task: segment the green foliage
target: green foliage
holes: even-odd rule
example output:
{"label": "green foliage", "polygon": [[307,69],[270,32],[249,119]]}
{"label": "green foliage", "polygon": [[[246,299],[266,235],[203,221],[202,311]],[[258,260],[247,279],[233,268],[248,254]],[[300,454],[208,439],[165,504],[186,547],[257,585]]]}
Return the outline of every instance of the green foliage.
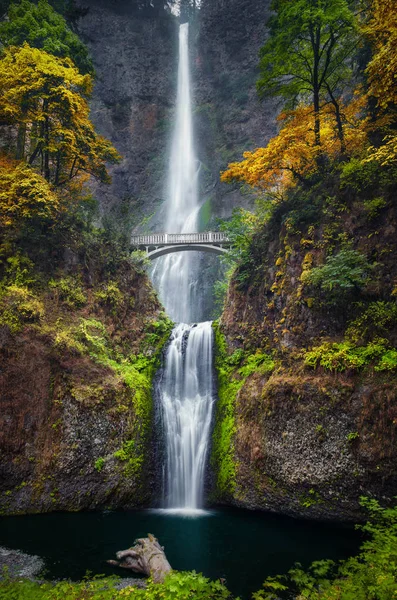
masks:
{"label": "green foliage", "polygon": [[375,371],[384,371],[388,370],[392,371],[397,368],[397,350],[390,348],[387,340],[379,338],[363,346],[356,346],[349,341],[345,341],[338,343],[327,342],[319,346],[313,348],[305,353],[304,358],[305,365],[314,368],[322,367],[326,370],[337,372],[342,372],[348,370],[359,370],[369,366],[373,366]]}
{"label": "green foliage", "polygon": [[27,257],[18,252],[17,253],[7,257],[5,261],[5,271],[4,278],[2,283],[14,285],[21,287],[29,287],[36,283],[36,278],[34,272],[34,263]]}
{"label": "green foliage", "polygon": [[44,306],[40,299],[26,287],[22,287],[15,285],[10,285],[0,290],[0,325],[8,327],[12,333],[16,333],[21,329],[24,324],[31,323],[39,323],[44,316],[45,311]]}
{"label": "green foliage", "polygon": [[253,600],[274,600],[279,597],[275,592],[281,591],[288,592],[287,597],[293,596],[301,599],[314,600],[395,600],[397,593],[397,507],[391,508],[382,508],[376,500],[362,498],[361,503],[369,512],[370,518],[366,525],[359,527],[370,537],[362,544],[359,555],[351,558],[337,565],[333,561],[327,560],[314,562],[308,570],[304,571],[298,563],[287,575],[267,579],[264,584],[264,589],[254,594]]}
{"label": "green foliage", "polygon": [[164,600],[231,600],[232,596],[226,588],[218,581],[214,582],[193,571],[194,572],[172,572],[166,576],[164,583],[156,584],[150,579],[146,589],[141,590],[133,586],[124,588],[120,590],[115,587],[118,582],[117,578],[108,578],[98,577],[78,583],[63,581],[53,584],[48,583],[40,584],[24,580],[14,581],[7,577],[0,581],[0,600],[17,600]]}
{"label": "green foliage", "polygon": [[225,256],[223,260],[227,261],[228,267],[233,266],[241,260],[247,253],[249,251],[252,235],[258,222],[257,218],[253,213],[241,208],[234,208],[233,210],[231,219],[225,221],[221,221],[219,225],[221,231],[227,234],[232,243],[229,253]]}
{"label": "green foliage", "polygon": [[235,418],[235,398],[242,384],[238,381],[232,380],[233,365],[227,364],[227,350],[226,341],[219,327],[219,323],[214,321],[213,326],[215,341],[215,363],[218,380],[218,398],[213,436],[213,442],[211,460],[216,473],[217,490],[221,496],[232,494],[235,488],[236,470],[236,465],[234,457],[234,445],[233,440],[236,429]]}
{"label": "green foliage", "polygon": [[218,493],[223,497],[233,493],[235,487],[236,473],[236,465],[234,457],[234,435],[236,431],[235,412],[235,404],[237,395],[248,377],[255,373],[265,374],[272,372],[276,364],[270,355],[258,351],[254,354],[248,354],[242,349],[235,350],[232,354],[228,355],[226,340],[219,327],[219,323],[215,321],[213,326],[215,341],[215,364],[218,382],[218,393],[211,460],[216,473]]}
{"label": "green foliage", "polygon": [[365,162],[357,158],[352,158],[351,160],[343,164],[341,168],[340,181],[341,189],[348,188],[357,192],[361,192],[366,189],[371,188],[378,179],[379,165],[374,162]]}
{"label": "green foliage", "polygon": [[140,272],[145,272],[146,268],[150,266],[151,262],[148,258],[146,252],[138,250],[134,250],[131,254],[130,256],[131,262],[136,269]]}
{"label": "green foliage", "polygon": [[382,197],[375,197],[364,201],[364,207],[369,219],[373,219],[377,217],[380,212],[387,206],[387,201]]}
{"label": "green foliage", "polygon": [[100,304],[109,308],[112,309],[113,313],[115,314],[117,310],[124,302],[124,296],[119,287],[116,281],[110,281],[102,285],[101,289],[94,294],[95,299],[99,301]]}
{"label": "green foliage", "polygon": [[245,361],[243,366],[238,370],[239,375],[240,375],[245,379],[249,376],[254,373],[259,373],[263,374],[272,372],[275,367],[275,363],[273,359],[270,355],[257,351],[255,354],[249,355]]}
{"label": "green foliage", "polygon": [[352,70],[351,59],[356,42],[354,17],[347,0],[296,0],[289,2],[282,0],[273,0],[271,6],[275,13],[269,21],[270,35],[260,52],[260,78],[256,86],[261,97],[271,95],[284,97],[289,106],[294,106],[303,99],[312,103],[314,119],[314,130],[317,146],[321,144],[320,105],[322,101],[331,102],[339,110],[338,95],[341,91],[341,82],[349,79]]}
{"label": "green foliage", "polygon": [[350,341],[355,343],[368,341],[370,339],[377,336],[386,337],[390,330],[397,326],[397,306],[396,302],[377,301],[367,304],[358,302],[355,306],[355,310],[359,313],[357,317],[349,323],[346,332],[346,338]]}
{"label": "green foliage", "polygon": [[46,0],[39,0],[37,5],[27,0],[21,0],[17,3],[12,3],[8,12],[8,19],[0,24],[0,41],[5,46],[20,46],[26,41],[30,46],[45,50],[48,53],[61,58],[71,58],[82,74],[93,73],[94,69],[86,47],[79,38],[68,26],[64,18],[54,10]]}
{"label": "green foliage", "polygon": [[224,221],[220,221],[219,226],[220,230],[227,234],[232,243],[232,245],[228,253],[221,259],[226,268],[224,279],[215,283],[214,292],[216,307],[218,311],[222,310],[228,287],[231,279],[234,274],[239,284],[243,285],[249,276],[247,269],[241,268],[235,271],[237,264],[241,267],[250,263],[250,248],[252,241],[252,236],[259,222],[258,216],[242,208],[234,208],[231,219]]}
{"label": "green foliage", "polygon": [[105,463],[105,459],[102,457],[101,457],[97,459],[94,464],[94,468],[99,472],[102,470]]}
{"label": "green foliage", "polygon": [[350,432],[346,437],[347,441],[351,442],[359,438],[359,434],[356,430],[356,432]]}
{"label": "green foliage", "polygon": [[87,302],[87,298],[82,286],[81,281],[77,277],[67,276],[59,279],[52,279],[47,283],[50,289],[54,290],[56,298],[62,301],[69,309],[82,308]]}
{"label": "green foliage", "polygon": [[367,283],[371,268],[365,256],[356,250],[348,249],[344,249],[333,256],[328,256],[324,265],[309,270],[303,271],[301,279],[304,284],[312,285],[317,288],[326,293],[325,302],[332,304],[337,303],[344,299],[354,291],[360,291]]}

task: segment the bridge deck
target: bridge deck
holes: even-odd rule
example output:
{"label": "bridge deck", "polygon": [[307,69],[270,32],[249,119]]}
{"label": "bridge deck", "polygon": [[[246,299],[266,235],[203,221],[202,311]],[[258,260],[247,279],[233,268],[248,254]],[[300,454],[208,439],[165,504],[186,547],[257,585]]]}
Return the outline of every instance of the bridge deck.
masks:
{"label": "bridge deck", "polygon": [[131,241],[133,246],[144,247],[174,245],[180,244],[183,245],[192,244],[196,245],[203,244],[201,245],[215,244],[230,245],[230,241],[227,235],[222,232],[203,232],[201,233],[183,233],[177,234],[163,233],[159,233],[147,235],[142,235],[132,236]]}

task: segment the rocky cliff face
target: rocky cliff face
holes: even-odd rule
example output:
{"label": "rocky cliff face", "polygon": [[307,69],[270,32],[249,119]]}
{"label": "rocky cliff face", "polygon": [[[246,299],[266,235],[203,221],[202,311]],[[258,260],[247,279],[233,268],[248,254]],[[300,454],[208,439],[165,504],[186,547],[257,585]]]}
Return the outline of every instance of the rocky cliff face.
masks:
{"label": "rocky cliff face", "polygon": [[3,290],[0,302],[0,387],[2,391],[0,399],[0,514],[90,509],[102,507],[134,507],[149,503],[154,475],[151,438],[153,434],[152,378],[159,365],[159,353],[169,334],[170,325],[161,314],[159,304],[146,277],[125,261],[119,264],[110,281],[89,271],[89,279],[77,287],[72,280],[81,281],[81,272],[54,281],[50,290],[35,293],[14,285]]}
{"label": "rocky cliff face", "polygon": [[[79,0],[78,5],[89,10],[78,22],[79,33],[90,49],[97,74],[97,78],[92,105],[92,118],[98,129],[112,141],[124,158],[121,164],[112,169],[113,181],[111,187],[97,186],[94,191],[101,201],[103,214],[113,213],[121,226],[126,214],[132,218],[126,226],[155,229],[165,220],[161,208],[164,199],[168,165],[168,146],[171,133],[176,90],[178,19],[165,11],[140,11],[127,1],[106,2],[99,0]],[[246,147],[263,144],[275,131],[275,103],[270,101],[260,104],[256,94],[258,52],[265,39],[270,0],[261,3],[256,0],[205,3],[191,27],[191,54],[195,107],[194,116],[199,159],[201,164],[202,227],[206,226],[218,217],[229,217],[234,206],[246,205],[252,201],[252,195],[242,195],[239,189],[220,184],[219,173],[232,160],[238,158]]]}
{"label": "rocky cliff face", "polygon": [[[92,104],[92,119],[97,129],[113,143],[123,157],[122,163],[110,169],[113,180],[110,186],[94,185],[94,192],[100,203],[103,218],[114,223],[115,227],[129,235],[133,228],[161,208],[164,198],[164,188],[170,125],[175,92],[175,68],[177,57],[177,25],[175,17],[164,11],[150,10],[138,10],[133,3],[125,1],[108,2],[97,0],[79,0],[79,6],[86,9],[86,14],[78,21],[78,32],[91,52],[97,76]],[[157,227],[159,220],[155,219],[152,227]]]}
{"label": "rocky cliff face", "polygon": [[[397,312],[394,283],[397,277],[395,261],[395,234],[397,223],[394,184],[385,189],[375,185],[361,194],[349,186],[341,192],[332,177],[309,193],[300,190],[274,212],[273,217],[254,238],[250,252],[236,273],[220,323],[225,340],[218,343],[218,369],[221,385],[216,431],[223,436],[223,451],[215,438],[214,461],[218,476],[217,499],[252,508],[260,508],[304,516],[327,518],[358,518],[360,514],[359,498],[365,494],[391,503],[397,489],[396,451],[397,415],[395,363],[389,360],[394,355],[397,339]],[[365,256],[374,265],[363,289],[346,296],[341,288],[330,304],[326,293],[304,283],[303,272],[323,263],[327,254],[336,254],[344,244]],[[377,194],[383,199],[376,210],[371,209],[373,199]],[[255,362],[258,368],[248,369]]]}
{"label": "rocky cliff face", "polygon": [[213,217],[229,218],[233,207],[252,205],[254,193],[242,192],[240,187],[221,184],[219,178],[220,171],[225,169],[230,161],[239,159],[246,149],[264,145],[275,132],[276,102],[268,100],[262,104],[257,98],[256,83],[258,75],[259,50],[267,36],[266,23],[270,15],[270,0],[259,2],[255,0],[237,0],[202,2],[197,25],[194,63],[196,108],[195,117],[200,159],[203,163],[202,186],[203,197],[212,209],[206,212]]}

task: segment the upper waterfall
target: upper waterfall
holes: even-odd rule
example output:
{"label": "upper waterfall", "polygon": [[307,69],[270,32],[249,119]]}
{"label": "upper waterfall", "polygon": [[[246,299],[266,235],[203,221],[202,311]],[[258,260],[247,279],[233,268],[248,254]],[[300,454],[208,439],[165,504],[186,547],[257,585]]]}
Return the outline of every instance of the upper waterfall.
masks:
{"label": "upper waterfall", "polygon": [[[169,168],[165,230],[171,233],[194,232],[198,231],[198,216],[200,208],[198,196],[198,181],[199,163],[195,155],[192,115],[192,104],[189,59],[189,24],[180,24],[179,39],[179,56],[176,112]],[[198,311],[197,284],[199,268],[197,254],[193,252],[171,255],[158,259],[153,269],[152,276],[167,312],[174,321],[188,323],[201,319]]]}

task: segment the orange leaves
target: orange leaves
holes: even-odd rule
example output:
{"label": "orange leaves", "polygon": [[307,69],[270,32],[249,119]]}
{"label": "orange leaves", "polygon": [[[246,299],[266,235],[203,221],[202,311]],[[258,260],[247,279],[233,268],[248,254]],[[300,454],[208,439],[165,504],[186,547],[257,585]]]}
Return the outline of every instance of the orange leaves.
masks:
{"label": "orange leaves", "polygon": [[[341,152],[340,141],[337,134],[335,107],[331,104],[327,104],[320,110],[321,128],[321,146],[316,146],[314,131],[314,116],[311,107],[305,106],[300,106],[295,110],[282,113],[278,119],[282,124],[279,134],[270,140],[267,146],[263,148],[259,148],[252,152],[245,152],[243,161],[229,164],[227,170],[222,173],[221,180],[226,182],[235,181],[240,181],[259,188],[281,191],[295,184],[297,180],[303,180],[307,178],[317,170],[320,156],[325,155],[331,159],[337,158]],[[345,106],[341,105],[340,110],[343,121],[343,131],[346,150],[349,154],[354,154],[362,150],[366,142],[366,120],[361,116],[366,103],[366,98],[358,91],[351,102]]]}

